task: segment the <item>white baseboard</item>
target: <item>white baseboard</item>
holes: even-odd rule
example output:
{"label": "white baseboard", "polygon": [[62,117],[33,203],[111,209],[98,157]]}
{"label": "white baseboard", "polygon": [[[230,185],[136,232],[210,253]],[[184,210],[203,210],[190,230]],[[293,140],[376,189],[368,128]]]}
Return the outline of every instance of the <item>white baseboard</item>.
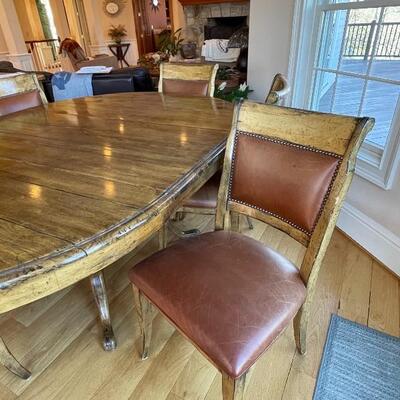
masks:
{"label": "white baseboard", "polygon": [[400,276],[400,238],[368,216],[349,204],[345,203],[338,219],[337,226],[373,256],[398,276]]}

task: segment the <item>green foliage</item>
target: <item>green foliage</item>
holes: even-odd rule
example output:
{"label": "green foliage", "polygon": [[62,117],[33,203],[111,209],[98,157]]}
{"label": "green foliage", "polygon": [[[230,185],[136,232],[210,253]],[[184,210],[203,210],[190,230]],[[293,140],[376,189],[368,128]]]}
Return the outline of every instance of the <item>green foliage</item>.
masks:
{"label": "green foliage", "polygon": [[36,4],[38,12],[42,27],[44,36],[47,39],[53,39],[50,27],[50,24],[45,5],[40,1],[42,0],[36,0]]}
{"label": "green foliage", "polygon": [[174,32],[170,32],[169,30],[165,30],[160,33],[160,46],[159,50],[164,53],[170,56],[176,56],[180,50],[182,45],[183,40],[181,37],[181,33],[182,29],[181,28]]}
{"label": "green foliage", "polygon": [[234,102],[242,99],[244,100],[248,98],[249,93],[253,92],[252,91],[246,83],[243,83],[227,93],[224,92],[225,86],[226,85],[222,84],[216,89],[214,97],[215,96],[216,97],[233,103]]}
{"label": "green foliage", "polygon": [[111,26],[108,31],[108,34],[111,39],[116,43],[121,43],[122,38],[126,36],[127,35],[127,31],[124,25],[119,24],[118,26],[112,25]]}

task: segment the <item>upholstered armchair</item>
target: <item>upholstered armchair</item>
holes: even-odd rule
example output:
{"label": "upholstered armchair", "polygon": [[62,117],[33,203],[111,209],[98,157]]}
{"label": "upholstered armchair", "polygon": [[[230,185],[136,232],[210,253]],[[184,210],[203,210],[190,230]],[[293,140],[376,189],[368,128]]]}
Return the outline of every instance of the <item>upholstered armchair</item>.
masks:
{"label": "upholstered armchair", "polygon": [[93,58],[88,58],[84,51],[81,47],[74,39],[67,38],[62,41],[60,46],[61,62],[62,67],[63,71],[73,72],[78,70],[83,67],[95,66],[99,66],[112,67],[115,69],[119,69],[117,57],[104,54],[97,55]]}

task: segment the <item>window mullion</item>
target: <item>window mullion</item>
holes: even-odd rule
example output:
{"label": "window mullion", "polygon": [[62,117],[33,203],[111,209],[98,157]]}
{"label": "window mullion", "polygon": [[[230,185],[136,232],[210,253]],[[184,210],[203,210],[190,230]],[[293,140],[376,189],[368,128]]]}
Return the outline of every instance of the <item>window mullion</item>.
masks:
{"label": "window mullion", "polygon": [[385,8],[382,7],[381,10],[379,17],[379,20],[376,28],[374,40],[373,44],[370,58],[365,76],[365,81],[358,111],[358,115],[362,115],[361,114],[364,104],[368,83],[371,80],[370,77],[372,66],[375,56],[377,45],[379,39],[384,13]]}

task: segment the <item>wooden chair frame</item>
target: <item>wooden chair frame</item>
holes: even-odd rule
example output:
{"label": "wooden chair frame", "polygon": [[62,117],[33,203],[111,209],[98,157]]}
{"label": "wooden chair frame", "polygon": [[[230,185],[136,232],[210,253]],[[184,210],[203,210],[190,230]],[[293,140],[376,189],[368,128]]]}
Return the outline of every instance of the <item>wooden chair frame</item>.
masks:
{"label": "wooden chair frame", "polygon": [[[224,166],[218,200],[216,219],[216,230],[230,229],[231,213],[237,213],[251,216],[272,226],[286,233],[306,247],[306,252],[300,268],[300,275],[307,288],[307,296],[305,302],[294,320],[295,337],[298,350],[303,355],[306,351],[306,336],[307,326],[310,314],[310,306],[314,295],[317,278],[324,256],[336,224],[337,218],[354,173],[357,153],[366,135],[374,127],[374,120],[370,118],[359,118],[320,113],[245,102],[236,106],[234,113],[232,130],[227,143]],[[310,236],[289,224],[275,217],[245,205],[232,202],[229,198],[228,188],[234,154],[234,144],[237,131],[243,131],[255,133],[262,136],[275,138],[306,146],[310,146],[327,152],[334,153],[341,157],[341,162],[324,207],[313,232]]]}
{"label": "wooden chair frame", "polygon": [[41,87],[36,74],[34,73],[15,73],[17,74],[12,74],[1,77],[0,75],[0,98],[37,91],[38,91],[43,105],[47,105],[48,103],[47,99]]}
{"label": "wooden chair frame", "polygon": [[166,79],[191,80],[200,80],[209,81],[208,89],[207,93],[209,97],[214,97],[215,87],[215,81],[217,73],[219,66],[218,64],[194,64],[172,63],[160,63],[160,74],[158,86],[158,92],[163,94],[163,80]]}
{"label": "wooden chair frame", "polygon": [[[248,102],[236,104],[234,112],[231,132],[228,139],[216,213],[216,230],[227,230],[237,227],[238,215],[250,216],[268,224],[286,233],[306,247],[305,255],[300,268],[300,275],[307,288],[306,300],[293,320],[296,345],[300,354],[306,353],[306,339],[307,327],[310,316],[310,308],[314,294],[318,275],[324,256],[332,235],[340,209],[353,177],[357,153],[366,135],[373,128],[374,120],[369,118],[357,118],[292,109]],[[335,178],[331,185],[324,206],[313,231],[310,235],[275,217],[252,207],[234,202],[230,198],[229,188],[235,151],[235,142],[238,131],[250,132],[259,135],[317,149],[322,152],[333,153],[341,159]],[[150,301],[133,285],[136,309],[138,313],[142,337],[142,358],[148,358],[151,335],[151,323],[152,317]],[[223,400],[243,400],[247,372],[235,380],[222,372]]]}
{"label": "wooden chair frame", "polygon": [[277,73],[272,82],[270,90],[265,101],[266,104],[273,105],[283,105],[284,100],[290,92],[291,89],[288,81],[283,74]]}

